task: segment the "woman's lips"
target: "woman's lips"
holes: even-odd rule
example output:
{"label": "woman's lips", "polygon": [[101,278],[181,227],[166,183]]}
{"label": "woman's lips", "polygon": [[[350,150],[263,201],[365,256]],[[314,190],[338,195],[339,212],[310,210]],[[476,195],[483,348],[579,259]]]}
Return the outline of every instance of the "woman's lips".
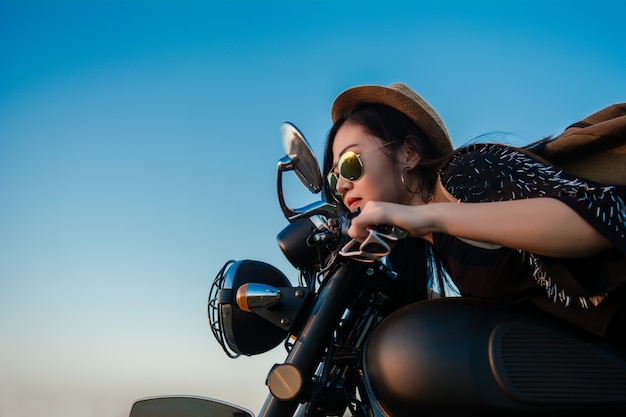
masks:
{"label": "woman's lips", "polygon": [[348,208],[350,211],[354,211],[354,210],[358,204],[358,202],[361,200],[357,198],[349,198],[347,199],[346,200],[346,204]]}

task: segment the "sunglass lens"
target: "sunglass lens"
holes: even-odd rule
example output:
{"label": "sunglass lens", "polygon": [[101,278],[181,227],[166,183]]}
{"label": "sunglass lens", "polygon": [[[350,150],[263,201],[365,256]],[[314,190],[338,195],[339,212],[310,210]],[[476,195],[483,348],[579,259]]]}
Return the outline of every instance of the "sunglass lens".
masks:
{"label": "sunglass lens", "polygon": [[353,152],[347,152],[342,156],[338,162],[338,167],[340,175],[344,178],[349,181],[357,181],[362,175],[362,165],[358,155]]}
{"label": "sunglass lens", "polygon": [[337,202],[341,202],[342,200],[342,196],[337,190],[337,176],[332,172],[327,175],[327,179],[330,192]]}

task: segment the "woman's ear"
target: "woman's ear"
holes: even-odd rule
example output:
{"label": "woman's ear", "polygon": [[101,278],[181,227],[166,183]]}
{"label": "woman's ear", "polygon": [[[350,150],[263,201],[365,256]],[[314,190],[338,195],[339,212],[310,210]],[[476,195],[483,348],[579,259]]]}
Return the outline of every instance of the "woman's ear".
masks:
{"label": "woman's ear", "polygon": [[406,142],[402,144],[400,151],[401,152],[400,159],[401,162],[406,165],[407,169],[410,170],[414,169],[419,163],[421,159],[421,156],[414,147]]}

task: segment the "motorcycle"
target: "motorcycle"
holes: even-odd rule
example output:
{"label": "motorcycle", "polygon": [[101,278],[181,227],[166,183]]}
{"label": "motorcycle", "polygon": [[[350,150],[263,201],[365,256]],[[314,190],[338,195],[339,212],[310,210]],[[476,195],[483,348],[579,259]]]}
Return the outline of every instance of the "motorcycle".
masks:
{"label": "motorcycle", "polygon": [[[277,162],[277,198],[288,224],[277,236],[277,242],[285,257],[298,270],[298,285],[294,287],[285,275],[270,264],[253,260],[228,261],[218,273],[209,292],[208,315],[211,331],[229,358],[262,354],[283,343],[286,351],[285,362],[272,365],[266,379],[268,395],[256,417],[323,416],[385,417],[449,414],[458,411],[486,414],[552,414],[557,413],[607,415],[626,411],[626,352],[602,340],[538,313],[519,310],[515,307],[463,297],[432,298],[404,306],[398,305],[396,274],[384,260],[396,241],[404,237],[403,230],[386,228],[373,231],[364,243],[349,240],[346,232],[351,217],[325,198],[296,210],[286,204],[283,191],[283,175],[291,171],[313,195],[324,190],[318,162],[303,134],[293,124],[285,123],[281,126],[285,155]],[[151,397],[134,402],[130,417],[255,417],[251,411],[209,397]]]}

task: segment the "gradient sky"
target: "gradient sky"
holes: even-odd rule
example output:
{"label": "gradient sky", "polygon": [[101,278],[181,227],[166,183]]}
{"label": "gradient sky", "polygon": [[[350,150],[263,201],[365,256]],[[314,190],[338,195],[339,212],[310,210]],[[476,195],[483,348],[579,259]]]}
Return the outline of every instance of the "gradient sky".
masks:
{"label": "gradient sky", "polygon": [[[320,158],[330,122],[329,111],[334,96],[353,85],[404,82],[417,91],[439,112],[457,146],[488,132],[508,132],[499,136],[510,144],[522,144],[552,133],[611,103],[626,101],[626,1],[368,1],[199,1],[183,0],[110,1],[0,0],[0,417],[125,417],[135,398],[165,394],[189,394],[215,397],[257,411],[267,392],[264,382],[269,367],[285,357],[282,347],[258,357],[229,360],[211,335],[206,314],[207,295],[213,278],[228,259],[258,259],[275,265],[295,281],[296,276],[274,241],[286,223],[275,196],[276,163],[283,153],[279,130],[283,120],[299,125]],[[288,201],[297,207],[316,200],[295,183],[289,185]]]}

